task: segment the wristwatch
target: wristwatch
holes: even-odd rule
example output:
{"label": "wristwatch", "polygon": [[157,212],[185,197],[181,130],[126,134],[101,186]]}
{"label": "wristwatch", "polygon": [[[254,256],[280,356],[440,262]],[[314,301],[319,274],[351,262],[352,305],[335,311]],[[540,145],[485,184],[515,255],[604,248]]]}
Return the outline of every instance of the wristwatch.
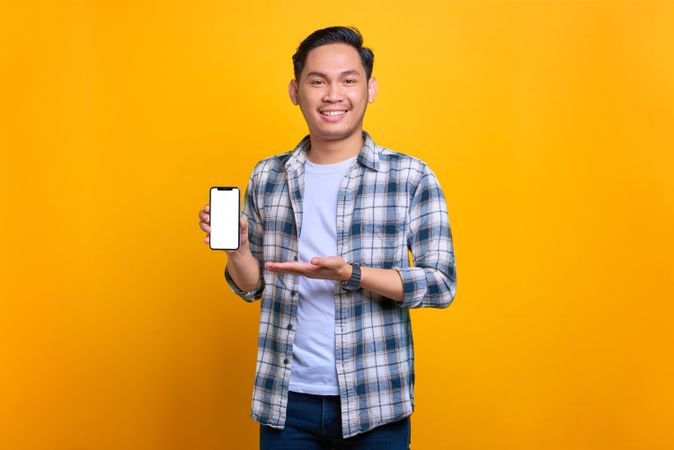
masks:
{"label": "wristwatch", "polygon": [[349,263],[352,267],[352,273],[350,278],[346,281],[342,282],[342,287],[343,289],[352,291],[360,288],[361,273],[361,269],[359,263]]}

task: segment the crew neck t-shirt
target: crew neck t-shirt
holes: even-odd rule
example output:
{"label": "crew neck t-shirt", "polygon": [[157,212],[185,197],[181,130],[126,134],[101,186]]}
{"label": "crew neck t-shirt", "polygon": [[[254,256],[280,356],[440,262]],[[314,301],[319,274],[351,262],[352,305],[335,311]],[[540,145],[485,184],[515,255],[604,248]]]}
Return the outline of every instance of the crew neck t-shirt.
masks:
{"label": "crew neck t-shirt", "polygon": [[[296,331],[293,347],[293,364],[290,379],[289,391],[323,395],[339,395],[335,358],[335,312],[334,293],[336,281],[299,277],[299,298]],[[306,160],[304,164],[303,219],[298,244],[298,261],[309,263],[314,256],[333,256],[337,254],[336,222],[338,193],[343,179],[357,157],[353,157],[335,164],[317,164]]]}

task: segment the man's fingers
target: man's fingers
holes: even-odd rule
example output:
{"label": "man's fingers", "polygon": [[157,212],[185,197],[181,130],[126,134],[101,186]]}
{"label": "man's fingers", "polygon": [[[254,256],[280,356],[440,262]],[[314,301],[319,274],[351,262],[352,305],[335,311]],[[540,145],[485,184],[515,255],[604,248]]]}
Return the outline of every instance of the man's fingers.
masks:
{"label": "man's fingers", "polygon": [[204,208],[200,211],[199,212],[199,218],[204,222],[209,223],[210,216],[209,211],[210,213],[210,209],[209,204],[206,204]]}
{"label": "man's fingers", "polygon": [[209,227],[210,219],[210,215],[209,213],[210,209],[209,204],[206,204],[203,210],[199,211],[200,227],[203,231],[207,233],[207,235],[204,240],[205,244],[209,244],[210,240],[209,238],[210,234],[210,225]]}
{"label": "man's fingers", "polygon": [[297,262],[280,263],[266,262],[265,266],[270,272],[277,273],[285,273],[305,276],[313,278],[322,278],[322,273],[324,273],[324,269],[318,266],[307,263],[295,263]]}
{"label": "man's fingers", "polygon": [[200,225],[201,229],[207,233],[210,233],[210,226],[203,222],[200,222]]}

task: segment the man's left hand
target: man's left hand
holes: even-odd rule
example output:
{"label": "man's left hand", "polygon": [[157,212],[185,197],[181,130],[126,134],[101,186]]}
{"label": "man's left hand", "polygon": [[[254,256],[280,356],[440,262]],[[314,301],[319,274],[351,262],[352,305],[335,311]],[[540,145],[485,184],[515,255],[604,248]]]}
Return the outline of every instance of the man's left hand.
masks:
{"label": "man's left hand", "polygon": [[265,266],[270,272],[277,273],[286,273],[304,276],[309,278],[333,280],[338,282],[347,281],[351,276],[352,267],[344,261],[344,259],[338,256],[330,256],[328,257],[313,257],[310,263],[302,262],[266,262]]}

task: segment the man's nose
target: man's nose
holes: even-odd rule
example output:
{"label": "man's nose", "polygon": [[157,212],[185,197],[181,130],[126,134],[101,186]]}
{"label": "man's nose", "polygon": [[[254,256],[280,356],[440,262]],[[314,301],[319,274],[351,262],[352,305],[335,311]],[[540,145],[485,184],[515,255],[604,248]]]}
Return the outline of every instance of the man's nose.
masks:
{"label": "man's nose", "polygon": [[327,85],[325,93],[322,101],[331,102],[336,102],[342,100],[343,96],[340,87],[338,83],[331,83]]}

